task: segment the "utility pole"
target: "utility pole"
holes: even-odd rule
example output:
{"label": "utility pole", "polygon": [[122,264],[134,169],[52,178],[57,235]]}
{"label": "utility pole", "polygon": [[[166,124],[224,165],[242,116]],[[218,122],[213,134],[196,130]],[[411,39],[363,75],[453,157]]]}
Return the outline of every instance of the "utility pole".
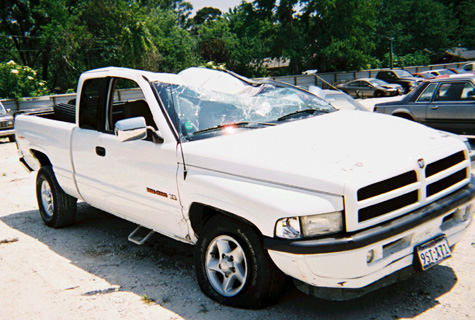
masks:
{"label": "utility pole", "polygon": [[391,37],[387,39],[391,40],[390,41],[390,68],[392,71],[393,67],[393,42],[394,38],[392,37]]}

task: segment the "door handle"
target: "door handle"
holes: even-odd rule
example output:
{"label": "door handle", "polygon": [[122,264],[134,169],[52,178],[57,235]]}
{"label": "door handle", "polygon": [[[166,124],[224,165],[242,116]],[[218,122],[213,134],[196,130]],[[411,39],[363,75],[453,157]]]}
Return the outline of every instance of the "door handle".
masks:
{"label": "door handle", "polygon": [[103,157],[106,155],[106,149],[104,147],[96,146],[95,149],[97,155]]}
{"label": "door handle", "polygon": [[440,107],[438,106],[431,106],[432,111],[433,110],[436,110]]}

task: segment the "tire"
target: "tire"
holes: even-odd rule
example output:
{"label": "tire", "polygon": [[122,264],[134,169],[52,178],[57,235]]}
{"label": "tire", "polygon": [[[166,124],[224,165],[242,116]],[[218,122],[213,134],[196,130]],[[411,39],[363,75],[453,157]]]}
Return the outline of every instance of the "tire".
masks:
{"label": "tire", "polygon": [[49,165],[40,168],[37,175],[36,184],[36,193],[39,211],[42,219],[45,224],[50,227],[57,228],[65,227],[74,223],[76,214],[76,205],[77,199],[68,195],[62,190],[57,181],[51,166]]}
{"label": "tire", "polygon": [[375,90],[374,95],[375,98],[383,96],[382,92],[380,91],[376,91]]}
{"label": "tire", "polygon": [[221,304],[233,307],[248,309],[259,309],[275,303],[282,295],[286,280],[286,276],[274,265],[267,252],[262,246],[262,238],[254,228],[241,222],[217,216],[210,219],[204,227],[195,248],[195,269],[199,285],[202,291],[213,300]]}
{"label": "tire", "polygon": [[8,136],[9,141],[11,142],[15,142],[16,141],[15,136],[16,135],[12,135]]}

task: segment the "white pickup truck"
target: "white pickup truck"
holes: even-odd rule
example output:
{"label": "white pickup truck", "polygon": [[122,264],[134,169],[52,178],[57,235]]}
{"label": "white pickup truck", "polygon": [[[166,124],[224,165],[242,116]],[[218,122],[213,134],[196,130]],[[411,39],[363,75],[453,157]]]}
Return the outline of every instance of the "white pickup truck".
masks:
{"label": "white pickup truck", "polygon": [[[51,112],[40,115],[19,114],[15,118],[16,138],[22,163],[31,170],[38,170],[36,186],[40,214],[46,225],[57,228],[74,223],[77,198],[105,211],[133,222],[151,232],[157,232],[178,240],[195,245],[195,269],[199,285],[204,293],[219,303],[242,308],[260,308],[277,301],[285,287],[286,279],[293,278],[298,288],[310,294],[336,299],[351,298],[396,281],[418,270],[424,270],[446,259],[471,223],[475,209],[475,182],[472,176],[468,145],[461,138],[400,118],[360,111],[338,111],[311,93],[295,87],[270,81],[252,81],[232,73],[192,67],[177,74],[165,74],[111,67],[87,72],[80,77],[75,105],[59,105]],[[147,239],[134,232],[129,238],[140,244]]]}

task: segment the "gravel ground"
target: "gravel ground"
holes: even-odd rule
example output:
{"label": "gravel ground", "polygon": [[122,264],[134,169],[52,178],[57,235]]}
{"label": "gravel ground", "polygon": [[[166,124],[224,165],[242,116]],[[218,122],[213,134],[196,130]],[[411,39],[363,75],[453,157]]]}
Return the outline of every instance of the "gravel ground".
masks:
{"label": "gravel ground", "polygon": [[193,248],[156,234],[142,246],[137,246],[127,241],[128,234],[135,228],[133,224],[95,209],[83,203],[79,203],[77,223],[70,227],[56,230],[46,227],[42,222],[37,209],[34,187],[36,174],[28,174],[18,162],[15,144],[0,138],[0,319],[212,319],[348,319],[475,319],[475,229],[473,224],[456,249],[452,258],[425,272],[419,273],[407,280],[354,300],[345,302],[332,302],[311,297],[289,287],[285,295],[277,305],[262,310],[252,311],[229,308],[213,302],[202,294],[195,279],[193,267]]}

